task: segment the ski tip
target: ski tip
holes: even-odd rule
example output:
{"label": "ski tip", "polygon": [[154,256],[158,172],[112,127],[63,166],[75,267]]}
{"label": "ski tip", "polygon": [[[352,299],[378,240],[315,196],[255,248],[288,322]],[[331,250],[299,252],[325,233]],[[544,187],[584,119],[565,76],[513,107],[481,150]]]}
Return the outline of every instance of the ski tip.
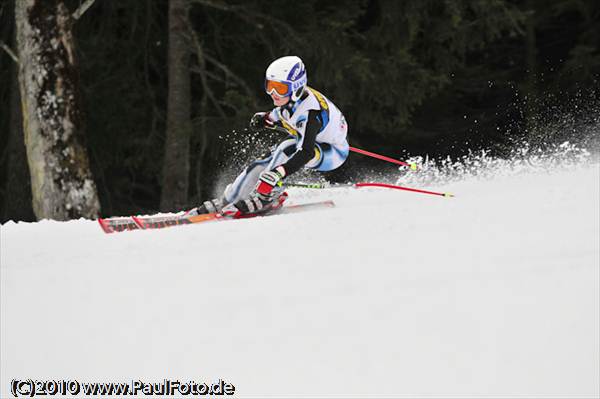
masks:
{"label": "ski tip", "polygon": [[455,195],[450,193],[444,193],[444,197],[455,197]]}
{"label": "ski tip", "polygon": [[417,169],[417,165],[415,163],[411,163],[410,165],[410,169],[414,171],[418,170]]}

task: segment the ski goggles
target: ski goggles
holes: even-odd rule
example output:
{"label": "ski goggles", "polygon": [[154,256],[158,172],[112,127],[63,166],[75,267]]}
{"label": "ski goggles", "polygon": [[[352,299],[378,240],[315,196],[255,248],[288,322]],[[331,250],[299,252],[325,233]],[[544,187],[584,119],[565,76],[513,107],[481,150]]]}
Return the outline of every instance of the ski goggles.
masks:
{"label": "ski goggles", "polygon": [[270,95],[274,92],[277,95],[281,97],[286,97],[292,94],[292,86],[290,83],[265,79],[265,89],[266,93]]}

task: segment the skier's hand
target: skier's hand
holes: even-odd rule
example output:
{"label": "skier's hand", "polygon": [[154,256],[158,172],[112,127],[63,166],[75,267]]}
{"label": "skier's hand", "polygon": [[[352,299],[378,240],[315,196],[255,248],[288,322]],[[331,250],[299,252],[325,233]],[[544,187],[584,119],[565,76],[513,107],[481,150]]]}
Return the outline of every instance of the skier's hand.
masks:
{"label": "skier's hand", "polygon": [[263,172],[260,176],[258,184],[256,190],[258,194],[265,196],[269,196],[275,187],[281,184],[282,181],[286,174],[285,169],[282,165],[273,170]]}
{"label": "skier's hand", "polygon": [[270,114],[267,112],[259,112],[254,114],[250,121],[250,128],[255,129],[269,128],[271,129],[275,127],[274,123],[270,120],[268,116]]}

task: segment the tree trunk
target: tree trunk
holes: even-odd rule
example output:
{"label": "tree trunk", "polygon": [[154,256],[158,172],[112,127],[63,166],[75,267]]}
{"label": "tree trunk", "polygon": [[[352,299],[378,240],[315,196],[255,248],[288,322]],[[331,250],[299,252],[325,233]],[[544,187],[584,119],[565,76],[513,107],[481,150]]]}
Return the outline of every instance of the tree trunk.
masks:
{"label": "tree trunk", "polygon": [[72,18],[62,0],[18,0],[15,6],[15,17],[17,32],[17,44],[20,63],[19,73],[24,135],[31,180],[33,210],[38,219],[46,218],[60,220],[66,220],[79,217],[94,218],[98,216],[100,208],[96,187],[90,170],[88,157],[84,145],[83,123],[78,73],[75,56],[74,39],[72,33]]}
{"label": "tree trunk", "polygon": [[22,126],[22,117],[18,78],[18,66],[15,64],[13,68],[10,91],[10,118],[8,144],[7,142],[8,153],[6,165],[6,183],[4,207],[2,211],[2,220],[28,221],[34,221],[35,217],[32,207],[32,201],[30,177]]}
{"label": "tree trunk", "polygon": [[[18,64],[10,60],[10,68],[9,101],[8,106],[9,112],[6,148],[7,152],[3,180],[5,182],[3,206],[1,211],[0,222],[11,220],[18,221],[34,221],[35,217],[31,204],[31,193],[30,178],[24,141],[18,79]],[[14,25],[14,1],[9,1],[8,14],[4,17],[11,22],[5,26],[4,37],[10,37],[11,48],[16,49],[16,37]]]}
{"label": "tree trunk", "polygon": [[169,38],[168,61],[168,76],[169,84],[168,93],[167,126],[162,181],[161,208],[164,211],[178,210],[188,206],[189,177],[190,169],[190,140],[192,127],[191,118],[191,96],[189,63],[190,53],[188,35],[188,13],[189,5],[188,0],[169,0]]}

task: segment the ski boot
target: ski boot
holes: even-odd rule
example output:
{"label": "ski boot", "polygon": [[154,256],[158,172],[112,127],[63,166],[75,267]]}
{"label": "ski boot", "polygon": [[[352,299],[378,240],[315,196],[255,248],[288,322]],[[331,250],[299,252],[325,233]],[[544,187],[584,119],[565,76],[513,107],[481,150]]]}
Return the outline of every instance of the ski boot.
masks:
{"label": "ski boot", "polygon": [[255,193],[247,199],[238,201],[234,204],[231,204],[223,208],[222,213],[227,216],[235,218],[247,218],[256,216],[274,211],[278,209],[282,206],[288,195],[287,192],[279,192],[274,195],[268,197]]}
{"label": "ski boot", "polygon": [[198,207],[194,208],[187,212],[188,216],[193,216],[202,214],[219,213],[221,212],[225,204],[221,198],[217,198],[212,200],[206,201]]}

